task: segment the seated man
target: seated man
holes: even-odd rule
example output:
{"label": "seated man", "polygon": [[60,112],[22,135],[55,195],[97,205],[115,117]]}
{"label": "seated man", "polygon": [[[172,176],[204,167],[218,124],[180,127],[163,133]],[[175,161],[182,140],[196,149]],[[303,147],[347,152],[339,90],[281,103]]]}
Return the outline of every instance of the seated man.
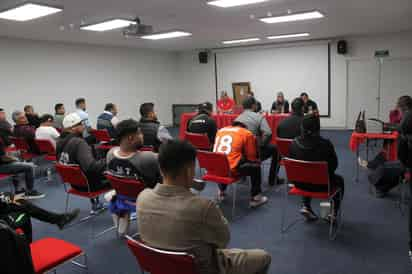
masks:
{"label": "seated man", "polygon": [[154,109],[154,103],[143,103],[140,107],[141,118],[139,122],[139,126],[144,136],[144,146],[152,146],[154,149],[154,151],[158,151],[160,145],[164,142],[173,138],[165,127],[161,125],[158,120],[157,115]]}
{"label": "seated man", "polygon": [[[88,180],[89,186],[91,191],[95,191],[109,187],[107,182],[106,182],[103,174],[106,167],[106,159],[96,160],[92,152],[92,149],[82,137],[84,131],[84,127],[81,119],[77,113],[71,113],[64,118],[63,122],[64,130],[57,143],[57,150],[56,148],[58,162],[62,164],[74,164],[79,165],[82,170],[85,174]],[[92,207],[94,211],[101,209],[102,205],[98,199],[91,199]],[[80,191],[87,191],[87,188],[73,187]]]}
{"label": "seated man", "polygon": [[[15,189],[16,194],[19,193],[24,193],[25,199],[33,199],[42,198],[46,195],[34,189],[34,166],[32,163],[20,162],[17,158],[7,155],[5,151],[5,147],[4,143],[2,139],[0,139],[0,173],[10,174],[17,176],[13,176],[13,182]],[[26,189],[19,189],[19,184],[18,175],[23,174],[25,175],[25,179]]]}
{"label": "seated man", "polygon": [[[335,205],[334,212],[331,212],[327,219],[335,218],[340,206],[340,199],[343,198],[344,184],[344,178],[334,173],[338,166],[338,159],[333,144],[328,140],[320,136],[320,120],[317,114],[311,114],[306,116],[305,116],[302,122],[302,136],[295,139],[290,148],[290,158],[305,161],[326,161],[328,165],[331,188],[341,188],[341,195],[335,195],[334,198]],[[309,221],[319,219],[313,211],[311,207],[311,198],[307,197],[303,197],[302,202],[303,204],[300,213]],[[296,187],[305,191],[309,191],[328,192],[328,186],[321,186],[296,182],[294,182]]]}
{"label": "seated man", "polygon": [[29,125],[30,125],[36,128],[40,126],[40,119],[37,113],[34,112],[34,110],[33,106],[29,105],[27,105],[24,107],[24,111],[28,121]]}
{"label": "seated man", "polygon": [[61,230],[63,228],[77,217],[79,213],[79,209],[75,209],[69,213],[59,214],[48,211],[33,204],[23,198],[7,193],[0,192],[0,220],[4,221],[13,229],[19,228],[23,230],[25,238],[30,242],[32,241],[32,228],[30,218],[32,217],[41,221],[48,223],[57,225]]}
{"label": "seated man", "polygon": [[83,98],[77,98],[75,102],[76,108],[76,112],[83,122],[83,128],[84,130],[82,134],[88,144],[92,145],[97,143],[95,136],[91,135],[92,126],[89,117],[88,113],[86,111],[86,100]]}
{"label": "seated man", "polygon": [[[217,133],[213,151],[215,152],[224,153],[227,155],[231,170],[235,174],[239,174],[243,176],[251,176],[251,194],[250,207],[257,207],[267,202],[267,197],[261,195],[261,168],[257,158],[256,145],[256,138],[242,123],[235,121],[232,126],[227,127],[220,129]],[[218,199],[223,200],[225,197],[225,191],[228,185],[219,184],[219,192]]]}
{"label": "seated man", "polygon": [[115,104],[109,103],[105,106],[104,112],[100,115],[98,116],[97,123],[97,129],[100,130],[107,130],[109,134],[112,138],[116,138],[116,131],[115,127],[119,121],[117,117],[116,116],[118,112],[117,110],[117,106]]}
{"label": "seated man", "polygon": [[139,196],[137,200],[137,211],[138,229],[142,241],[151,246],[167,250],[186,251],[195,256],[196,267],[199,274],[217,274],[222,273],[231,274],[267,274],[271,260],[270,255],[262,250],[225,249],[230,239],[229,224],[216,204],[205,198],[191,193],[190,188],[193,182],[195,167],[196,151],[188,142],[172,140],[160,147],[159,162],[160,168],[164,177],[163,184],[157,184],[154,189],[146,189]]}
{"label": "seated man", "polygon": [[13,134],[13,129],[11,124],[7,121],[6,114],[3,108],[0,108],[0,137],[3,141],[5,146],[8,146],[12,144],[10,138]]}
{"label": "seated man", "polygon": [[[153,188],[157,183],[161,182],[161,176],[159,167],[157,154],[150,152],[142,152],[137,150],[143,145],[143,136],[138,126],[138,122],[134,120],[130,119],[119,122],[117,129],[118,134],[117,137],[120,146],[111,149],[107,155],[107,169],[113,174],[118,176],[136,179],[140,180],[147,188]],[[124,199],[118,197],[112,200],[110,208],[115,225],[118,226],[118,231],[119,235],[124,235],[127,231],[129,224],[129,219],[130,213],[135,211],[134,207]]]}
{"label": "seated man", "polygon": [[301,98],[304,102],[304,112],[305,114],[318,113],[318,107],[316,103],[317,102],[315,102],[309,98],[309,96],[306,92],[302,92],[300,96]]}
{"label": "seated man", "polygon": [[218,111],[225,113],[230,113],[233,111],[233,107],[234,107],[236,103],[235,102],[233,99],[229,97],[226,91],[223,91],[222,90],[220,99],[217,102],[217,107]]}
{"label": "seated man", "polygon": [[40,119],[41,123],[39,127],[36,130],[35,134],[35,138],[38,139],[49,140],[54,147],[55,149],[56,147],[56,140],[60,137],[60,133],[53,127],[54,120],[52,115],[48,114],[43,114]]}
{"label": "seated man", "polygon": [[301,98],[297,98],[293,100],[292,105],[292,115],[287,118],[281,121],[278,126],[277,131],[277,135],[279,138],[292,139],[301,135],[301,128],[303,117],[304,102]]}
{"label": "seated man", "polygon": [[[235,121],[239,122],[246,126],[248,130],[249,130],[258,138],[257,141],[259,157],[261,161],[271,158],[271,161],[268,184],[272,186],[275,185],[278,169],[278,152],[276,146],[270,143],[272,138],[272,131],[265,117],[256,112],[257,107],[257,103],[254,97],[247,97],[242,103],[244,109],[243,113],[238,116]],[[280,178],[276,182],[281,183]]]}
{"label": "seated man", "polygon": [[199,105],[198,114],[189,121],[187,127],[187,131],[191,133],[207,134],[210,144],[214,144],[215,136],[216,136],[217,128],[216,121],[210,117],[213,111],[213,106],[210,102],[206,102]]}
{"label": "seated man", "polygon": [[60,103],[59,103],[55,105],[55,110],[54,123],[54,127],[57,129],[62,130],[63,128],[63,120],[65,116],[65,109],[64,104]]}
{"label": "seated man", "polygon": [[289,113],[289,102],[286,100],[285,100],[283,92],[278,92],[277,95],[276,101],[273,102],[271,109],[271,113]]}
{"label": "seated man", "polygon": [[35,142],[35,127],[30,125],[25,114],[23,112],[19,111],[14,111],[12,114],[12,118],[15,123],[13,134],[16,137],[25,139],[29,146],[29,152],[34,154],[38,154],[40,153],[38,148]]}

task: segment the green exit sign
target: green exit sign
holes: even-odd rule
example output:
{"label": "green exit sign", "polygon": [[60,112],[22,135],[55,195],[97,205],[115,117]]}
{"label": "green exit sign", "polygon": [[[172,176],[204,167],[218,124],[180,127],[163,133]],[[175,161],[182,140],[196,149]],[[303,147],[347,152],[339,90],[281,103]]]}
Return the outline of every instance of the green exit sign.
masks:
{"label": "green exit sign", "polygon": [[376,50],[375,53],[375,57],[379,58],[388,57],[389,57],[390,53],[389,55],[389,50]]}

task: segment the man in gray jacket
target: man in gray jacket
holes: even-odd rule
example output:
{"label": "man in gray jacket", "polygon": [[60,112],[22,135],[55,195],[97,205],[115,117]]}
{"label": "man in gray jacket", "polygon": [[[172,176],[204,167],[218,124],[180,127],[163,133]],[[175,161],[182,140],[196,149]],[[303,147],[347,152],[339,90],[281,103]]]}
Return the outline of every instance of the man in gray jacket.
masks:
{"label": "man in gray jacket", "polygon": [[163,178],[163,184],[157,184],[154,189],[147,189],[142,192],[137,199],[138,229],[142,240],[149,245],[154,247],[168,250],[185,251],[194,255],[197,268],[199,274],[214,274],[218,273],[233,274],[267,274],[271,259],[270,255],[262,250],[225,249],[230,239],[230,235],[228,223],[218,207],[214,202],[207,199],[191,193],[190,188],[193,183],[195,167],[196,150],[188,143],[184,141],[171,140],[161,146],[159,157],[159,163]]}

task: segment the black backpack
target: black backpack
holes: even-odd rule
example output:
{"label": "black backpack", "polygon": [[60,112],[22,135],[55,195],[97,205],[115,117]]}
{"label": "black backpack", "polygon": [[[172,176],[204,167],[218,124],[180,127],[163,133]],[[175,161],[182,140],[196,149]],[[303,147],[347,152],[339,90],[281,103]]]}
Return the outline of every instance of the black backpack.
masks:
{"label": "black backpack", "polygon": [[0,220],[0,240],[2,247],[0,253],[0,268],[2,274],[13,274],[17,273],[22,274],[35,274],[29,245],[25,238],[22,236],[17,235],[15,231],[8,226],[4,221]]}

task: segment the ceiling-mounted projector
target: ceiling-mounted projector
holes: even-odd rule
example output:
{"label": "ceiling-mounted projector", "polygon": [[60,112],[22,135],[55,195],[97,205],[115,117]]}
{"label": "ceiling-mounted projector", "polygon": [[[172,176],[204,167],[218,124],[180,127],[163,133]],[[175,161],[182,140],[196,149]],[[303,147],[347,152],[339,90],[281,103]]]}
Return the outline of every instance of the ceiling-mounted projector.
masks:
{"label": "ceiling-mounted projector", "polygon": [[127,27],[124,28],[122,32],[125,37],[138,37],[151,34],[155,31],[153,31],[153,26],[149,25],[146,25],[142,24],[140,19],[138,18],[135,19],[136,24],[131,24]]}

